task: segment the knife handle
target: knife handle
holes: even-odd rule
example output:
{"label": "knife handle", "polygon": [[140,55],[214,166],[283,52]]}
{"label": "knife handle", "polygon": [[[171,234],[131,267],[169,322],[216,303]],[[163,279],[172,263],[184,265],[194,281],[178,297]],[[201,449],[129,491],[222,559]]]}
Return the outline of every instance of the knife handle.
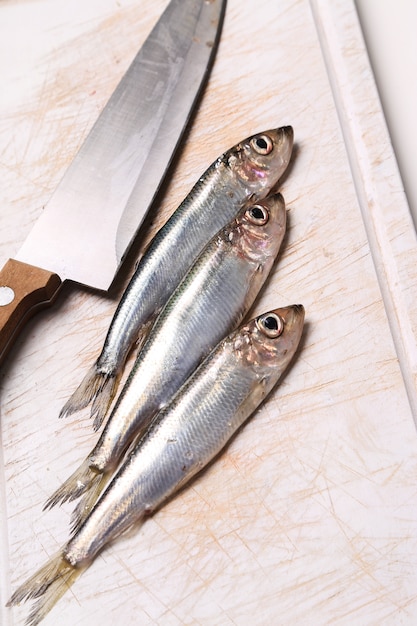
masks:
{"label": "knife handle", "polygon": [[62,283],[58,275],[50,272],[10,258],[0,272],[0,362],[2,361],[16,335],[27,320],[40,308],[51,304]]}

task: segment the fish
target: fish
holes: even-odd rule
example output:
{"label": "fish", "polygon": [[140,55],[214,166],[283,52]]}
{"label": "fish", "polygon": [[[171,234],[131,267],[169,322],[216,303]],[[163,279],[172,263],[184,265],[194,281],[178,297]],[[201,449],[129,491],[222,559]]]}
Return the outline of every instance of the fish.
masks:
{"label": "fish", "polygon": [[95,431],[99,429],[115,396],[127,357],[135,344],[142,345],[154,321],[170,296],[208,241],[237,214],[250,197],[255,201],[263,199],[278,182],[287,168],[292,154],[294,135],[292,126],[284,126],[250,136],[222,154],[203,174],[177,209],[154,237],[137,264],[136,269],[125,290],[112,319],[100,354],[79,385],[60,411],[60,418],[67,416],[92,404],[90,413]]}
{"label": "fish", "polygon": [[158,411],[167,403],[211,349],[229,332],[238,326],[250,308],[271,270],[283,240],[286,228],[286,212],[284,199],[280,193],[273,193],[262,201],[246,206],[231,223],[219,231],[206,247],[171,297],[157,319],[136,361],[121,393],[95,447],[72,475],[49,498],[44,508],[51,508],[57,504],[73,500],[85,494],[73,513],[72,525],[75,529],[85,517],[131,444],[143,431]]}
{"label": "fish", "polygon": [[267,312],[248,322],[222,340],[188,379],[171,401],[157,415],[149,428],[119,468],[82,525],[56,555],[14,592],[8,606],[32,599],[38,599],[26,623],[32,626],[37,625],[68,588],[92,563],[99,553],[119,536],[157,511],[162,505],[208,465],[225,447],[231,438],[267,397],[294,357],[302,335],[305,314],[303,305],[292,305]]}

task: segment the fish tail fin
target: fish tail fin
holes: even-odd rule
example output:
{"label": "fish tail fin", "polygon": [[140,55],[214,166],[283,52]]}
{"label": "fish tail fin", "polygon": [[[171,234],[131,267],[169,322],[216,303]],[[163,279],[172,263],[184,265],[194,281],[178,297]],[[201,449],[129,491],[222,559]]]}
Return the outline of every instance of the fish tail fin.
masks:
{"label": "fish tail fin", "polygon": [[88,456],[87,458],[79,467],[51,496],[44,505],[43,510],[50,509],[59,503],[61,504],[68,501],[72,501],[79,497],[90,489],[91,489],[95,482],[101,478],[101,473],[90,467],[90,461]]}
{"label": "fish tail fin", "polygon": [[119,379],[119,377],[106,375],[101,374],[102,378],[101,385],[97,392],[95,393],[91,410],[91,418],[93,418],[93,428],[96,432],[100,427],[108,411],[116,392]]}
{"label": "fish tail fin", "polygon": [[110,474],[104,472],[93,484],[91,488],[81,499],[74,510],[71,516],[71,531],[74,535],[79,529],[93,508],[108,482],[110,478]]}
{"label": "fish tail fin", "polygon": [[[97,416],[94,423],[96,430],[104,418],[111,400],[114,394],[114,390],[116,383],[116,378],[114,374],[99,372],[96,362],[88,371],[80,384],[65,404],[58,415],[61,419],[88,406],[93,400],[97,405],[96,414],[100,409],[100,415]],[[102,402],[98,403],[97,398],[104,393]]]}
{"label": "fish tail fin", "polygon": [[63,551],[51,558],[51,559],[14,592],[7,604],[9,607],[19,604],[23,601],[38,599],[31,611],[25,623],[29,626],[36,626],[46,615],[74,582],[86,567],[74,567],[65,557]]}

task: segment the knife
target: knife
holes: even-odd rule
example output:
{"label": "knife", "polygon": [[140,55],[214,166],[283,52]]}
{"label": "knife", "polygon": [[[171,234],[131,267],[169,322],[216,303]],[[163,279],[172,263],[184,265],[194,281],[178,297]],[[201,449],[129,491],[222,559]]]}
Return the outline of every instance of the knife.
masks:
{"label": "knife", "polygon": [[113,93],[16,256],[8,260],[0,272],[0,361],[4,358],[18,332],[29,317],[41,307],[52,304],[63,282],[68,280],[101,290],[108,290],[159,188],[190,117],[191,113],[207,77],[217,48],[227,0],[171,0]]}

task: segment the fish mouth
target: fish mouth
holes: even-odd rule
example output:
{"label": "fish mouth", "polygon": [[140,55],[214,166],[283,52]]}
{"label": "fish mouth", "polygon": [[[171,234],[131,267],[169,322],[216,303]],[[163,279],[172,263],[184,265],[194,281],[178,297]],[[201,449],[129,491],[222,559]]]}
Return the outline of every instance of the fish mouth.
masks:
{"label": "fish mouth", "polygon": [[301,304],[295,304],[288,307],[289,309],[292,313],[292,322],[295,326],[299,325],[302,327],[304,323],[305,315],[305,310],[303,305]]}
{"label": "fish mouth", "polygon": [[275,132],[276,142],[278,149],[281,153],[282,163],[285,163],[287,167],[291,157],[294,144],[294,131],[292,125],[287,125],[278,128]]}
{"label": "fish mouth", "polygon": [[281,144],[287,145],[290,152],[293,146],[294,140],[294,131],[292,125],[287,125],[269,129],[258,134],[268,135],[274,142],[277,146],[281,146]]}
{"label": "fish mouth", "polygon": [[271,136],[275,136],[275,140],[278,146],[286,146],[289,155],[291,154],[294,142],[294,130],[291,125],[288,125],[279,127],[272,131],[268,131],[271,133]]}
{"label": "fish mouth", "polygon": [[271,311],[283,319],[284,323],[287,327],[291,327],[298,324],[302,328],[305,316],[305,310],[303,304],[295,304],[284,307],[275,309]]}
{"label": "fish mouth", "polygon": [[303,315],[304,317],[305,311],[304,306],[301,304],[294,304],[296,305],[292,305],[292,307],[294,311],[297,315]]}
{"label": "fish mouth", "polygon": [[294,131],[292,126],[290,125],[285,126],[281,127],[281,130],[288,138],[293,139],[294,135]]}

